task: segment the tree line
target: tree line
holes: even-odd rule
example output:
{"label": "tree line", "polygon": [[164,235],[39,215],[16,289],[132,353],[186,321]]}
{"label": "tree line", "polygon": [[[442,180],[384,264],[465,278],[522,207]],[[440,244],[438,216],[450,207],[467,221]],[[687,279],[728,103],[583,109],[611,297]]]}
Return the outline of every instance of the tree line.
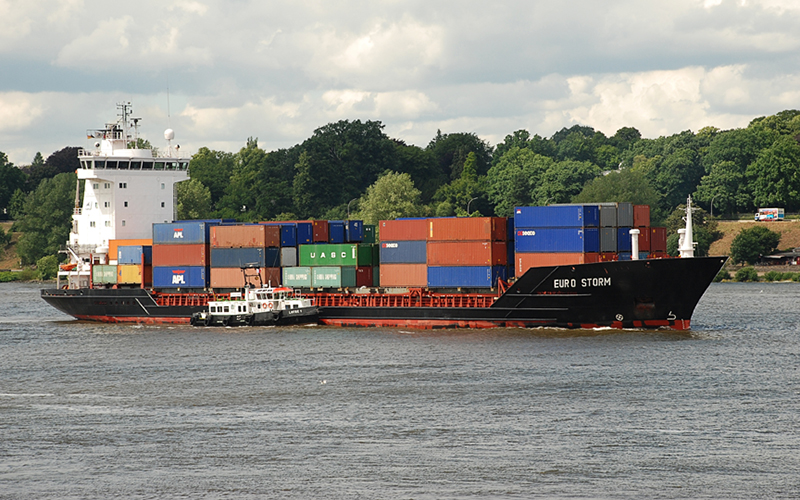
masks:
{"label": "tree line", "polygon": [[[381,121],[342,120],[316,129],[308,139],[292,147],[266,152],[252,136],[236,153],[202,148],[190,159],[190,180],[178,186],[178,209],[180,218],[231,218],[241,221],[360,218],[369,222],[400,216],[511,215],[514,206],[577,202],[624,201],[651,205],[653,223],[665,223],[690,194],[705,211],[718,214],[753,211],[758,207],[773,206],[796,212],[800,207],[800,110],[786,110],[771,116],[755,118],[745,128],[722,130],[712,127],[647,140],[634,127],[623,127],[610,137],[590,127],[577,125],[559,130],[548,138],[518,129],[494,147],[474,133],[437,133],[424,148],[388,136]],[[27,261],[55,251],[67,238],[74,195],[78,148],[64,148],[44,160],[39,153],[29,166],[17,168],[0,152],[0,206],[25,234],[19,245]],[[707,217],[699,222],[699,238],[714,238],[713,225],[706,228]]]}

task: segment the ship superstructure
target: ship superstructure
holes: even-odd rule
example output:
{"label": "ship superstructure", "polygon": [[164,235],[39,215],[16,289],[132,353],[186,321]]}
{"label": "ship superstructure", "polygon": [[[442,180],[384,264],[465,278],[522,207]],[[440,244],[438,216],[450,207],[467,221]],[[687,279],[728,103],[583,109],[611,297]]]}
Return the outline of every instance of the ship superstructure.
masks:
{"label": "ship superstructure", "polygon": [[[131,103],[118,103],[118,121],[87,132],[87,138],[95,141],[93,149],[81,149],[79,153],[80,167],[77,171],[78,183],[71,232],[65,251],[71,260],[60,269],[58,279],[72,289],[90,287],[91,267],[95,264],[107,264],[117,258],[109,255],[109,241],[120,239],[150,239],[152,235],[152,224],[175,220],[177,183],[188,179],[189,158],[180,156],[179,145],[173,146],[174,132],[170,129],[165,130],[164,137],[169,142],[165,151],[137,148],[139,118],[131,118]],[[81,182],[84,186],[83,199],[79,199]]]}

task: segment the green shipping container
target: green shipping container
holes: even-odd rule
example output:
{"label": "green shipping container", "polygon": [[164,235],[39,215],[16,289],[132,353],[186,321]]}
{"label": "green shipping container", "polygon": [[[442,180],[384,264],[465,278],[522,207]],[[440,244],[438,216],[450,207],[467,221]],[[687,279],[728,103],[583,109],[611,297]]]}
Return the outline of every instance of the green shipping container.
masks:
{"label": "green shipping container", "polygon": [[299,248],[299,265],[315,267],[320,266],[370,266],[373,262],[373,253],[376,245],[370,244],[322,244],[320,245],[301,245]]}
{"label": "green shipping container", "polygon": [[351,288],[356,286],[356,268],[353,266],[336,267],[327,266],[323,267],[312,267],[312,286],[315,288]]}
{"label": "green shipping container", "polygon": [[363,243],[368,244],[374,244],[377,242],[376,233],[376,225],[363,225]]}
{"label": "green shipping container", "polygon": [[94,265],[92,268],[92,282],[98,284],[117,284],[117,266],[113,265]]}
{"label": "green shipping container", "polygon": [[289,287],[293,287],[308,288],[312,286],[312,273],[310,267],[286,267],[282,269],[282,285]]}

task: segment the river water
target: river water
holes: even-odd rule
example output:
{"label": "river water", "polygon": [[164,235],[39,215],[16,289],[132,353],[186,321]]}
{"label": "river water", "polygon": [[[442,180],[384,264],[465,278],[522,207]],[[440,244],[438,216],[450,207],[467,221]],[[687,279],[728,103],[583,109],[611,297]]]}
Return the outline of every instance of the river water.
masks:
{"label": "river water", "polygon": [[0,313],[0,498],[401,498],[800,498],[800,284],[713,284],[696,309],[691,332],[523,330],[519,329],[425,331],[312,327],[238,329],[112,325],[76,322],[38,299],[38,285],[0,284],[4,312]]}

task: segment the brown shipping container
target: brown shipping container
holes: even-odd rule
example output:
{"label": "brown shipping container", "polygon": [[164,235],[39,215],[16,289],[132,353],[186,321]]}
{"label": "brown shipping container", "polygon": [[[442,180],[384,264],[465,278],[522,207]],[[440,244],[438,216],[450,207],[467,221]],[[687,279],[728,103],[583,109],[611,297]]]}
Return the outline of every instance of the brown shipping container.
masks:
{"label": "brown shipping container", "polygon": [[651,249],[651,231],[649,227],[639,227],[640,232],[638,240],[639,244],[639,252],[649,252]]}
{"label": "brown shipping container", "polygon": [[212,226],[210,229],[210,239],[212,248],[243,248],[247,247],[251,248],[276,247],[280,247],[280,228],[276,226],[254,225],[227,225],[225,226]]}
{"label": "brown shipping container", "polygon": [[474,218],[464,217],[462,218],[438,218],[428,219],[428,241],[506,241],[507,225],[505,218],[493,217]]}
{"label": "brown shipping container", "polygon": [[207,244],[193,244],[179,245],[161,244],[152,246],[153,258],[153,266],[167,267],[168,266],[209,266],[210,251]]}
{"label": "brown shipping container", "polygon": [[660,227],[651,227],[650,252],[667,252],[667,239],[666,228]]}
{"label": "brown shipping container", "polygon": [[634,227],[642,228],[650,226],[650,205],[633,205],[633,223]]}
{"label": "brown shipping container", "polygon": [[432,266],[484,266],[507,265],[508,261],[507,245],[505,241],[500,242],[476,241],[452,242],[431,241],[427,243],[427,265]]}
{"label": "brown shipping container", "polygon": [[370,288],[373,287],[373,276],[374,268],[369,266],[362,267],[356,267],[356,286],[360,288],[361,287],[366,287]]}
{"label": "brown shipping container", "polygon": [[563,265],[572,265],[599,262],[599,254],[595,253],[567,253],[559,252],[557,253],[516,253],[515,258],[515,272],[517,277],[521,276],[530,268]]}
{"label": "brown shipping container", "polygon": [[141,246],[143,245],[148,246],[152,245],[152,239],[116,239],[109,241],[109,260],[117,260],[119,246]]}
{"label": "brown shipping container", "polygon": [[382,264],[380,267],[380,287],[427,287],[427,264]]}
{"label": "brown shipping container", "polygon": [[313,232],[313,242],[317,243],[318,242],[327,243],[329,237],[328,220],[316,220],[312,222]]}
{"label": "brown shipping container", "polygon": [[617,253],[615,252],[605,252],[599,254],[599,260],[600,262],[604,262],[617,261],[619,257]]}
{"label": "brown shipping container", "polygon": [[378,233],[379,241],[423,241],[427,240],[427,219],[409,219],[407,220],[385,220],[379,221],[378,228]]}
{"label": "brown shipping container", "polygon": [[[239,268],[210,268],[210,280],[212,288],[241,288],[245,286],[243,271]],[[276,286],[281,284],[281,268],[259,268],[259,272],[264,286],[270,285]],[[253,270],[248,270],[248,277],[251,285],[258,285],[257,279],[255,284],[250,276],[254,275]]]}

